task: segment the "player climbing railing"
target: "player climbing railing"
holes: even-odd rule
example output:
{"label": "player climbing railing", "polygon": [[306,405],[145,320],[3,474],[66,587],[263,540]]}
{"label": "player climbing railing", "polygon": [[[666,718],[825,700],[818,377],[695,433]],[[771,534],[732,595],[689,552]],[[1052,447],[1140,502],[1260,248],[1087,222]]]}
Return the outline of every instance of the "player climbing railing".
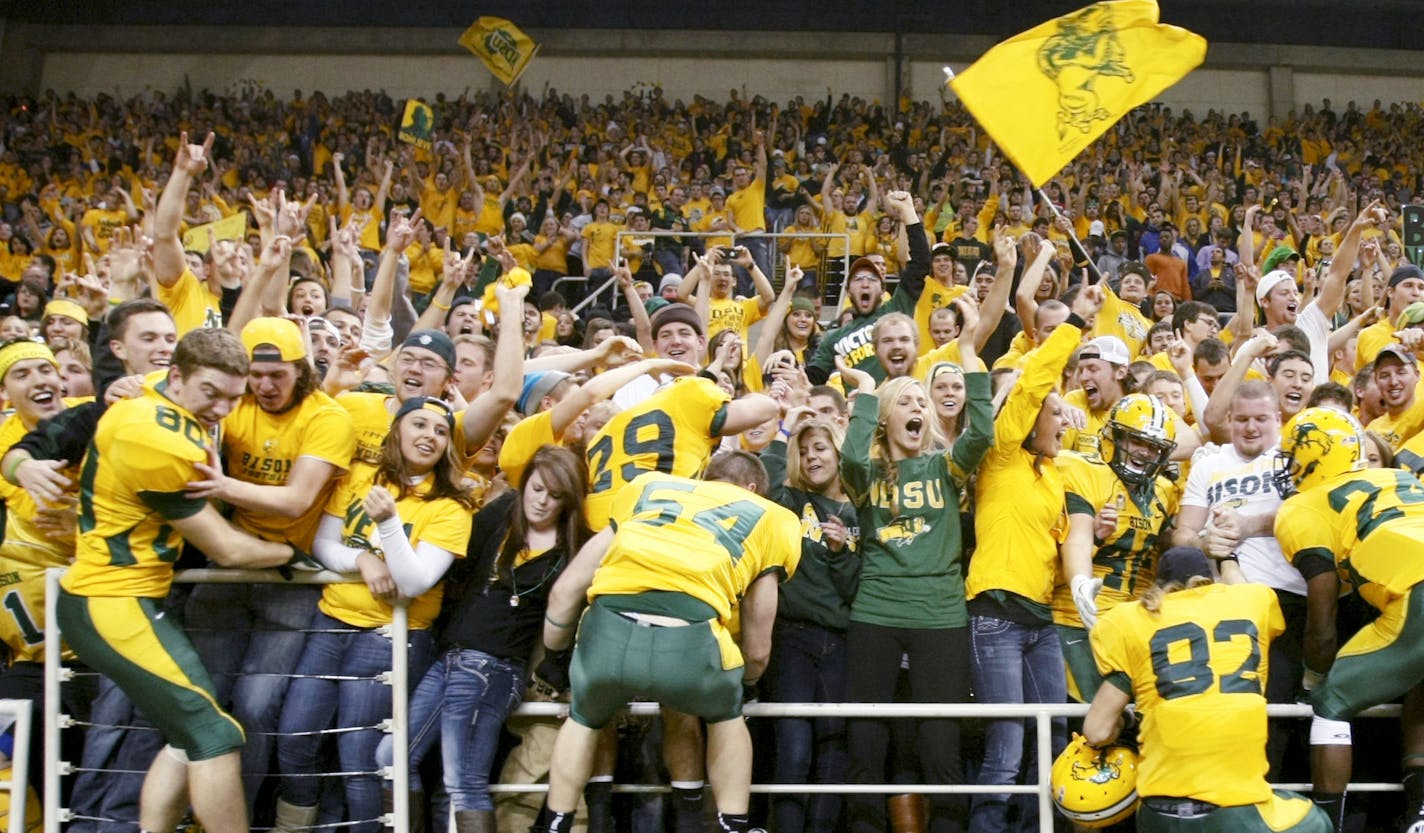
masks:
{"label": "player climbing railing", "polygon": [[[68,808],[60,807],[60,778],[77,770],[72,763],[60,759],[61,730],[78,724],[72,717],[61,713],[60,689],[62,682],[73,679],[75,672],[62,666],[60,660],[62,634],[58,629],[56,608],[63,569],[53,568],[47,571],[46,590],[44,756],[45,776],[44,833],[59,833],[61,823],[72,820]],[[408,833],[409,804],[408,669],[408,611],[404,605],[393,607],[393,621],[386,631],[392,641],[392,668],[384,681],[392,687],[392,717],[380,727],[392,735],[394,764],[379,774],[391,781],[392,812],[381,820],[396,833]],[[360,583],[359,579],[326,571],[314,572],[295,572],[287,576],[273,570],[198,569],[175,572],[174,582],[194,584],[215,583],[329,584],[350,582]],[[362,773],[320,773],[324,775],[353,775]],[[24,830],[11,822],[10,830]],[[17,756],[21,747],[17,733]],[[29,728],[27,715],[25,729]]]}

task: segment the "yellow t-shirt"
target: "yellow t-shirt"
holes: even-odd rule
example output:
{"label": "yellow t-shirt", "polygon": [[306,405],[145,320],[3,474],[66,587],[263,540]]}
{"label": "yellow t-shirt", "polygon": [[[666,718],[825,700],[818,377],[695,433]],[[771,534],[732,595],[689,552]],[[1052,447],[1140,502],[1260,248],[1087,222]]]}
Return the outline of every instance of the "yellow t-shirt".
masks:
{"label": "yellow t-shirt", "polygon": [[591,222],[584,226],[581,234],[585,241],[584,256],[584,264],[587,269],[604,268],[611,268],[616,252],[617,234],[622,227],[608,222]]}
{"label": "yellow t-shirt", "polygon": [[1041,347],[1028,354],[1021,377],[1010,391],[994,421],[994,442],[980,465],[976,482],[975,532],[977,545],[965,579],[966,600],[992,590],[1005,590],[1042,605],[1050,603],[1059,558],[1058,545],[1067,534],[1063,477],[1054,458],[1039,459],[1022,445],[1034,427],[1044,399],[1057,387],[1061,371],[1082,336],[1077,326],[1065,323],[1056,328]]}
{"label": "yellow t-shirt", "polygon": [[931,276],[926,276],[924,290],[917,300],[913,316],[919,332],[919,348],[922,355],[934,349],[934,343],[930,331],[930,317],[934,311],[948,307],[952,301],[968,291],[968,287],[957,285],[947,286]]}
{"label": "yellow t-shirt", "polygon": [[223,326],[220,303],[220,298],[214,297],[207,287],[192,271],[185,267],[183,272],[175,283],[169,287],[158,286],[157,299],[168,307],[173,317],[179,338],[193,329],[206,328],[219,328]]}
{"label": "yellow t-shirt", "polygon": [[[397,512],[413,550],[424,541],[451,553],[457,558],[464,558],[471,529],[471,514],[457,501],[447,498],[427,500],[422,496],[430,490],[429,478],[396,501]],[[343,518],[342,544],[369,550],[383,556],[378,526],[363,509],[363,502],[373,484],[376,471],[372,466],[356,465],[339,483],[325,509],[326,514]],[[325,614],[355,627],[374,628],[392,622],[392,606],[374,598],[364,583],[326,584],[318,607]],[[408,603],[409,629],[427,630],[438,615],[443,594],[443,583],[439,583]]]}
{"label": "yellow t-shirt", "polygon": [[748,336],[750,325],[762,319],[764,314],[758,298],[741,298],[709,299],[709,321],[706,334],[709,342],[718,333],[724,330],[733,330],[738,334],[744,347],[744,355],[748,350]]}
{"label": "yellow t-shirt", "polygon": [[[250,394],[244,396],[223,422],[223,456],[228,474],[236,479],[259,485],[277,486],[286,485],[297,458],[308,457],[330,464],[339,472],[347,471],[356,448],[351,414],[323,392],[315,391],[290,410],[276,414],[265,411]],[[324,485],[306,513],[295,520],[233,506],[231,519],[235,525],[265,540],[291,543],[308,553],[322,513],[336,481],[334,476]]]}
{"label": "yellow t-shirt", "polygon": [[765,231],[765,180],[757,177],[746,188],[731,192],[726,199],[726,206],[732,213],[736,227],[743,232]]}

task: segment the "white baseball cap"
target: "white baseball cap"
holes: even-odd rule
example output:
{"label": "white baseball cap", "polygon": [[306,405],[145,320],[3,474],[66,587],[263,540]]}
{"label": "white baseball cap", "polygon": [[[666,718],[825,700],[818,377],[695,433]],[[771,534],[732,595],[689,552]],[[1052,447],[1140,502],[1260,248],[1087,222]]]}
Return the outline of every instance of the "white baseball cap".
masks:
{"label": "white baseball cap", "polygon": [[1099,359],[1115,365],[1127,367],[1131,362],[1129,352],[1125,343],[1119,338],[1112,336],[1100,336],[1089,341],[1087,345],[1082,348],[1079,354],[1079,360],[1090,359]]}
{"label": "white baseball cap", "polygon": [[1258,303],[1264,302],[1272,290],[1282,283],[1288,281],[1294,286],[1295,278],[1289,271],[1278,269],[1269,272],[1260,278],[1256,290],[1256,296]]}

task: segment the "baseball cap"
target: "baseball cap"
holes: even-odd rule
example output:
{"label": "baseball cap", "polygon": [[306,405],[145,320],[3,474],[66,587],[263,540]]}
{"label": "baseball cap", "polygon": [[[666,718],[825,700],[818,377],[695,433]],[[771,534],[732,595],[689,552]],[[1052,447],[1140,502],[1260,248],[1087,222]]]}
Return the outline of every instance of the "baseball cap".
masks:
{"label": "baseball cap", "polygon": [[308,345],[302,335],[300,327],[293,321],[277,317],[261,317],[250,320],[242,329],[240,337],[245,350],[253,361],[293,362],[306,358]]}
{"label": "baseball cap", "polygon": [[1125,343],[1120,339],[1114,336],[1100,336],[1091,340],[1079,353],[1079,360],[1092,359],[1099,359],[1115,365],[1126,366],[1131,363],[1129,352]]}
{"label": "baseball cap", "polygon": [[516,403],[517,410],[526,416],[532,416],[536,411],[541,400],[546,396],[560,383],[572,375],[566,372],[554,370],[530,372],[524,376],[521,393]]}
{"label": "baseball cap", "polygon": [[1412,352],[1401,344],[1397,343],[1392,343],[1383,347],[1376,356],[1375,361],[1376,368],[1384,356],[1392,356],[1397,359],[1403,364],[1407,366],[1416,363],[1416,357]]}
{"label": "baseball cap", "polygon": [[1263,302],[1273,289],[1284,282],[1289,282],[1294,286],[1296,277],[1288,272],[1278,269],[1267,273],[1259,280],[1256,290],[1256,297],[1258,302]]}
{"label": "baseball cap", "polygon": [[1106,232],[1104,221],[1098,220],[1093,220],[1090,224],[1089,236],[1095,236],[1102,237]]}
{"label": "baseball cap", "polygon": [[[1424,271],[1417,266],[1410,264],[1403,264],[1396,268],[1391,274],[1388,281],[1388,287],[1393,288],[1399,283],[1408,279],[1419,279],[1424,280]],[[46,309],[48,315],[48,307]]]}
{"label": "baseball cap", "polygon": [[442,417],[449,429],[453,430],[455,422],[454,414],[450,406],[442,400],[433,397],[415,396],[404,401],[394,416],[393,423],[397,423],[407,414],[417,410],[428,410]]}
{"label": "baseball cap", "polygon": [[449,368],[453,369],[456,363],[456,356],[453,341],[447,334],[441,331],[430,329],[412,331],[401,344],[401,349],[409,347],[417,347],[431,351],[441,357]]}
{"label": "baseball cap", "polygon": [[1209,560],[1202,550],[1194,547],[1172,547],[1159,558],[1155,579],[1156,583],[1163,586],[1174,583],[1185,584],[1191,579],[1198,576],[1211,577],[1212,573]]}
{"label": "baseball cap", "polygon": [[853,277],[859,272],[864,271],[870,271],[879,279],[883,279],[883,274],[878,264],[873,260],[867,257],[858,257],[851,265],[847,273],[847,280]]}
{"label": "baseball cap", "polygon": [[1263,272],[1269,272],[1274,270],[1282,263],[1292,258],[1298,259],[1300,256],[1298,252],[1291,247],[1282,245],[1272,250],[1263,263]]}
{"label": "baseball cap", "polygon": [[701,319],[693,308],[684,303],[671,303],[655,312],[651,321],[651,332],[654,338],[663,326],[673,323],[684,323],[691,327],[698,335],[702,335],[704,331]]}
{"label": "baseball cap", "polygon": [[946,255],[952,255],[953,250],[949,243],[940,242],[934,245],[931,250],[932,257],[943,254]]}

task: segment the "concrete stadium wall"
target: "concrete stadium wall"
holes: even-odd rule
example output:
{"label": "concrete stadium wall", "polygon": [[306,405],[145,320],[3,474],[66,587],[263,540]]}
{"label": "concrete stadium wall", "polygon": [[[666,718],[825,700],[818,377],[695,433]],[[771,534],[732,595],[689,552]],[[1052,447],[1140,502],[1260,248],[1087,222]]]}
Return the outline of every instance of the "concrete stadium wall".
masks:
{"label": "concrete stadium wall", "polygon": [[[187,79],[195,88],[228,89],[243,81],[255,81],[285,96],[294,88],[340,93],[355,89],[383,89],[397,97],[498,87],[479,62],[456,43],[459,30],[419,28],[106,27],[99,28],[8,23],[0,18],[0,92],[136,93],[146,88],[175,89]],[[995,42],[988,37],[876,33],[635,31],[629,30],[531,30],[542,49],[520,82],[536,92],[547,83],[562,91],[599,97],[658,83],[674,99],[699,94],[723,98],[731,87],[783,101],[795,95],[822,97],[828,88],[886,102],[893,96],[895,55],[902,59],[902,79],[917,98],[932,98],[943,81],[943,65],[961,69]],[[1333,102],[1424,101],[1424,58],[1417,52],[1212,43],[1204,66],[1158,97],[1164,104],[1201,113],[1213,108],[1265,117],[1329,97]]]}

